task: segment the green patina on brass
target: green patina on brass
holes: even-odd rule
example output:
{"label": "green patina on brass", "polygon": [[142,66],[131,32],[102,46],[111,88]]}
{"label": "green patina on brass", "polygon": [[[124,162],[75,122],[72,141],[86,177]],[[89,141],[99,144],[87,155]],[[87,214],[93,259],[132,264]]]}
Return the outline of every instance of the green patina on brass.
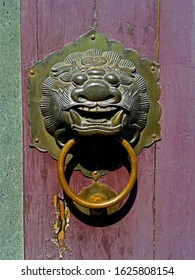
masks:
{"label": "green patina on brass", "polygon": [[159,65],[148,59],[142,59],[136,51],[130,49],[126,49],[118,42],[108,40],[103,34],[92,31],[81,37],[74,43],[66,46],[61,52],[57,52],[50,55],[43,61],[37,63],[29,69],[29,85],[30,117],[32,141],[31,145],[42,151],[48,151],[53,158],[58,159],[61,148],[68,140],[74,137],[81,137],[99,135],[109,137],[122,137],[131,143],[137,155],[143,147],[147,147],[156,141],[160,139],[160,126],[158,122],[160,117],[160,108],[158,101],[160,94],[160,90],[158,82],[159,78]]}

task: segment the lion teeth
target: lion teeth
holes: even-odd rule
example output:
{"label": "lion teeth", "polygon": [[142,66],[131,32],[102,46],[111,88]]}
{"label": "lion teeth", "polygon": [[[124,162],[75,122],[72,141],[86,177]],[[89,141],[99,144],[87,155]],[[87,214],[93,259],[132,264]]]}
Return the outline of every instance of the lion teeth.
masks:
{"label": "lion teeth", "polygon": [[75,111],[71,109],[70,111],[70,115],[73,122],[78,125],[81,125],[81,119],[78,113]]}
{"label": "lion teeth", "polygon": [[82,106],[78,107],[79,110],[89,112],[109,112],[113,110],[117,110],[116,109],[115,107],[101,107],[97,105],[98,106],[92,107],[94,108],[86,107]]}
{"label": "lion teeth", "polygon": [[77,109],[84,111],[88,111],[91,110],[87,107],[80,107]]}
{"label": "lion teeth", "polygon": [[[91,118],[81,117],[78,112],[74,111],[76,110],[71,109],[69,112],[72,125],[74,125],[80,127],[106,127],[110,128],[112,127],[116,127],[119,125],[121,125],[124,114],[124,111],[122,110],[119,111],[109,120],[105,118],[99,119],[101,118],[95,119],[97,118]],[[91,107],[89,111],[94,112],[99,112],[99,108],[100,109],[104,111],[104,109],[99,107],[100,106],[97,106],[92,109]],[[87,107],[79,107],[79,111],[80,110]]]}
{"label": "lion teeth", "polygon": [[115,114],[112,118],[111,121],[112,121],[112,125],[115,126],[119,125],[122,121],[122,119],[124,114],[123,110],[121,110]]}
{"label": "lion teeth", "polygon": [[103,127],[101,126],[106,127],[111,127],[111,123],[109,122],[105,123],[101,123],[97,122],[98,123],[93,123],[86,121],[82,121],[82,126],[85,127],[99,127],[99,126]]}

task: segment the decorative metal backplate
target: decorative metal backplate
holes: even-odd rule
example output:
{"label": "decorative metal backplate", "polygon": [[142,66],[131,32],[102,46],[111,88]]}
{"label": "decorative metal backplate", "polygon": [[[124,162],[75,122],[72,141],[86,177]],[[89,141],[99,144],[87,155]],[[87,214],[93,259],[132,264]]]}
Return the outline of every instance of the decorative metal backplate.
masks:
{"label": "decorative metal backplate", "polygon": [[160,108],[158,102],[160,91],[158,83],[159,75],[159,65],[148,59],[141,59],[139,55],[136,51],[129,49],[125,49],[119,42],[113,41],[109,41],[103,34],[92,31],[81,37],[73,44],[68,45],[60,52],[53,53],[43,61],[37,63],[29,69],[29,83],[30,117],[32,141],[31,145],[42,151],[48,151],[52,157],[57,159],[60,151],[60,147],[70,139],[76,136],[81,137],[97,135],[102,135],[108,137],[121,137],[129,141],[134,147],[136,155],[145,147],[149,146],[154,142],[160,139],[160,126],[158,122],[160,115]]}

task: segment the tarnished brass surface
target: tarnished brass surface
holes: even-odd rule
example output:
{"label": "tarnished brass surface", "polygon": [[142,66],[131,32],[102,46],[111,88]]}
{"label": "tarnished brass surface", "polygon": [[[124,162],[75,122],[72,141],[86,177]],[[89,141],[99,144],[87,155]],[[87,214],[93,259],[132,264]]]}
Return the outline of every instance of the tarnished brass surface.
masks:
{"label": "tarnished brass surface", "polygon": [[114,205],[116,205],[122,201],[128,195],[135,184],[137,177],[137,159],[133,149],[130,145],[126,140],[122,140],[121,143],[127,152],[129,156],[131,164],[131,170],[129,178],[127,183],[123,190],[117,195],[104,201],[103,198],[101,202],[100,196],[96,203],[82,198],[77,195],[71,188],[68,183],[65,177],[64,169],[66,155],[67,155],[70,149],[76,142],[74,139],[70,139],[64,146],[59,156],[58,163],[58,177],[61,185],[65,193],[75,202],[81,206],[86,208],[95,209],[103,209],[111,207]]}
{"label": "tarnished brass surface", "polygon": [[[101,184],[97,182],[94,182],[92,185],[85,187],[82,190],[78,195],[81,198],[89,201],[95,203],[99,203],[110,199],[118,195],[117,194],[110,186],[109,186],[105,184]],[[75,203],[76,207],[82,212],[85,214],[89,215],[93,214],[94,215],[99,215],[102,213],[101,212],[89,209],[90,208],[83,207]],[[106,209],[106,214],[109,215],[117,211],[119,207],[119,203],[118,205],[115,205]]]}
{"label": "tarnished brass surface", "polygon": [[125,49],[119,42],[113,41],[109,41],[103,34],[92,31],[81,37],[73,44],[68,45],[60,52],[53,53],[43,61],[37,63],[29,69],[29,83],[30,119],[31,127],[32,145],[42,151],[48,151],[56,160],[59,156],[60,150],[70,138],[95,135],[99,134],[108,137],[110,136],[121,137],[127,140],[134,148],[136,155],[145,147],[160,139],[160,126],[158,122],[160,115],[160,108],[158,102],[160,91],[158,83],[159,75],[159,65],[148,59],[142,59],[136,51],[129,49]]}
{"label": "tarnished brass surface", "polygon": [[147,115],[150,105],[149,99],[146,90],[146,84],[144,78],[136,72],[136,69],[133,63],[117,53],[113,51],[102,51],[98,49],[91,49],[84,52],[74,52],[68,56],[64,61],[53,66],[49,77],[43,82],[42,87],[41,111],[45,119],[45,127],[48,132],[53,135],[58,145],[63,146],[68,140],[76,135],[79,137],[95,135],[113,136],[118,135],[132,143],[138,139],[140,134],[147,122]]}

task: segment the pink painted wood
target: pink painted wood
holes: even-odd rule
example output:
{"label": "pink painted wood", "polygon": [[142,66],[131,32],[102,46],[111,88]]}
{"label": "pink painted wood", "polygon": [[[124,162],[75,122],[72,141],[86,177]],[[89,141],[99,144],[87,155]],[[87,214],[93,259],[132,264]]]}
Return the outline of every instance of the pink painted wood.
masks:
{"label": "pink painted wood", "polygon": [[[28,114],[27,91],[28,91],[26,75],[27,68],[35,62],[42,59],[50,53],[61,49],[65,44],[73,42],[79,36],[94,28],[113,39],[121,41],[127,48],[135,48],[143,56],[155,59],[156,51],[157,27],[157,0],[110,1],[102,0],[97,1],[79,0],[72,1],[48,0],[37,1],[21,0],[22,26],[22,58],[23,92],[24,143],[24,180],[25,204],[24,208],[25,214],[25,259],[55,259],[59,258],[58,248],[50,241],[54,237],[53,226],[55,219],[53,204],[53,195],[61,192],[57,178],[56,163],[50,156],[29,147],[30,139],[30,126],[27,120]],[[140,155],[139,160],[138,193],[134,204],[131,210],[121,221],[104,228],[87,226],[72,215],[66,237],[66,243],[68,248],[62,256],[66,259],[152,259],[154,255],[154,231],[153,224],[155,220],[154,197],[155,146],[144,150]],[[76,185],[80,180],[79,172],[73,180]],[[113,178],[120,178],[122,184],[126,180],[120,174]]]}
{"label": "pink painted wood", "polygon": [[182,0],[178,1],[161,1],[160,48],[161,79],[161,103],[163,108],[163,112],[161,121],[162,129],[162,141],[158,143],[156,157],[156,175],[155,179],[156,185],[156,241],[155,254],[157,259],[195,259],[195,240],[194,236],[195,228],[195,149],[194,141],[195,103],[195,96],[194,92],[195,84],[195,62],[194,58],[195,50],[195,32],[194,28],[195,22],[194,12],[195,8],[195,2]]}

